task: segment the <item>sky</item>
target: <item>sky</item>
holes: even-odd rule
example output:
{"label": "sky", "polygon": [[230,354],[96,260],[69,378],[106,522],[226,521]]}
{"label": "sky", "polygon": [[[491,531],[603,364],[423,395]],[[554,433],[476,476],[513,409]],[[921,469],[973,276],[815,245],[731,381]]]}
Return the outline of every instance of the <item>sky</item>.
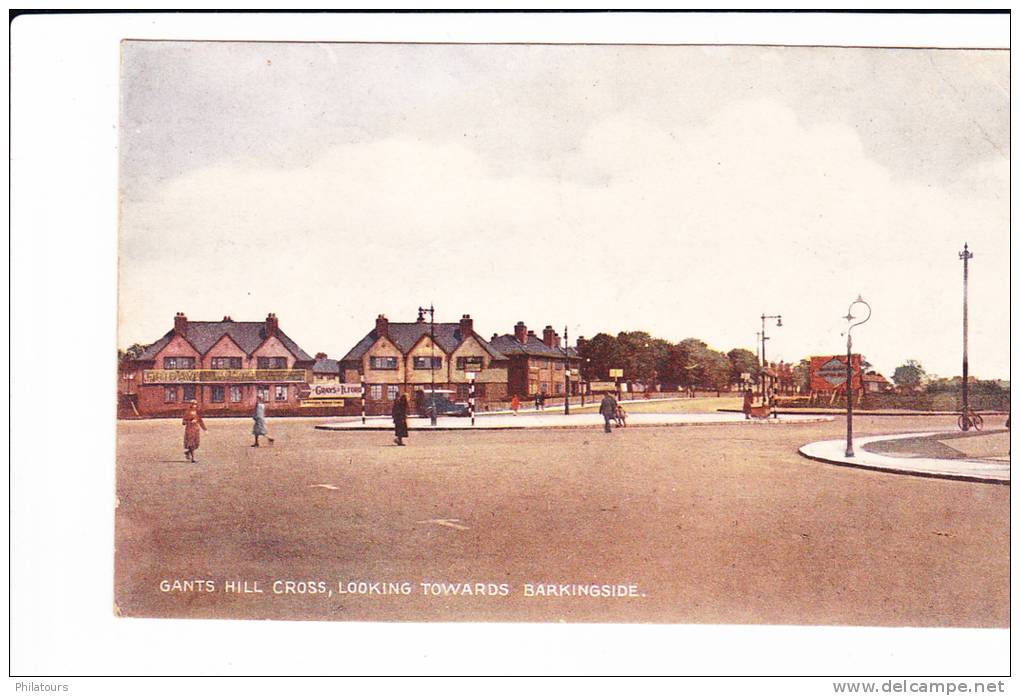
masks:
{"label": "sky", "polygon": [[437,321],[456,321],[467,312],[481,336],[510,332],[518,320],[539,332],[548,324],[575,337],[640,329],[670,341],[697,336],[716,349],[754,348],[762,314],[782,314],[782,328],[769,323],[768,357],[787,360],[845,352],[845,313],[859,294],[872,305],[872,318],[853,330],[854,348],[886,375],[909,358],[942,376],[959,375],[962,349],[962,248],[970,244],[970,374],[985,378],[1009,378],[1009,55],[1006,51],[694,46],[350,44],[125,41],[122,45],[120,149],[119,345],[153,342],[170,329],[177,310],[194,320],[260,320],[274,311],[283,329],[308,352],[340,357],[371,329],[380,312],[393,321],[414,321],[419,305],[435,304]]}

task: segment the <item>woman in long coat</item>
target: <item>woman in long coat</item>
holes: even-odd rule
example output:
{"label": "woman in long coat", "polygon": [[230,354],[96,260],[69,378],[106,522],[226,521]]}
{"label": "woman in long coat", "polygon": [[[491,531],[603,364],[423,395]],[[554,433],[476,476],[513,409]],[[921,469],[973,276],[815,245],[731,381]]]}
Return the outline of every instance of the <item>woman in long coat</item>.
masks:
{"label": "woman in long coat", "polygon": [[743,397],[743,407],[742,409],[746,420],[751,418],[753,402],[753,391],[749,388],[745,390]]}
{"label": "woman in long coat", "polygon": [[252,447],[259,447],[259,437],[264,435],[271,444],[275,441],[269,436],[266,421],[264,401],[260,397],[257,401],[255,413],[253,417],[254,421],[253,429],[253,433],[255,441]]}
{"label": "woman in long coat", "polygon": [[407,418],[409,406],[406,394],[401,394],[394,404],[392,411],[395,433],[395,443],[399,446],[404,446],[403,438],[408,437],[408,433]]}
{"label": "woman in long coat", "polygon": [[185,428],[184,435],[184,443],[185,453],[189,461],[195,463],[194,451],[197,450],[200,444],[200,432],[207,429],[198,411],[197,401],[192,400],[189,404],[182,421]]}

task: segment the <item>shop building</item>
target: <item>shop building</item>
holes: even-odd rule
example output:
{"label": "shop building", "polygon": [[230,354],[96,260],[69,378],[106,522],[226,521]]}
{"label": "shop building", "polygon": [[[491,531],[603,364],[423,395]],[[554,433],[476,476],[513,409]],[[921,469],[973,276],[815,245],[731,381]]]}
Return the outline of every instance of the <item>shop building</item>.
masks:
{"label": "shop building", "polygon": [[[365,335],[340,361],[346,383],[364,382],[366,386],[366,413],[371,414],[388,414],[399,394],[407,394],[412,405],[417,402],[416,393],[433,389],[445,391],[452,401],[468,401],[471,380],[474,375],[476,404],[482,409],[488,403],[507,399],[508,358],[474,331],[472,318],[466,314],[457,322],[432,323],[420,317],[416,322],[391,322],[383,314],[377,317],[374,329]],[[360,403],[349,400],[344,412],[360,411]]]}
{"label": "shop building", "polygon": [[259,396],[263,399],[269,412],[279,414],[296,409],[311,377],[314,360],[281,330],[276,314],[269,314],[263,322],[234,321],[227,315],[220,321],[189,321],[184,314],[179,312],[170,331],[133,358],[122,361],[119,370],[119,412],[122,417],[172,416],[182,413],[187,402],[196,400],[203,415],[238,415],[252,413]]}

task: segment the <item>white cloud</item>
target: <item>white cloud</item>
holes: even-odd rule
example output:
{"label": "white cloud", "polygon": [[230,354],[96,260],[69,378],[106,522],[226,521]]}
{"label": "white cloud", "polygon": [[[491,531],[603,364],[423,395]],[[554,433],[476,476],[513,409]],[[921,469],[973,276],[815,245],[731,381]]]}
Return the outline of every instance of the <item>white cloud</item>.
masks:
{"label": "white cloud", "polygon": [[881,369],[890,371],[905,358],[917,358],[936,372],[953,375],[959,346],[960,265],[954,256],[966,238],[974,249],[972,373],[1008,376],[1008,167],[977,165],[946,189],[899,179],[867,156],[852,126],[823,122],[804,123],[780,100],[755,98],[729,104],[702,125],[653,122],[634,112],[606,115],[580,136],[580,147],[550,163],[549,175],[510,171],[467,143],[400,137],[328,148],[304,165],[285,169],[238,163],[203,167],[155,188],[149,199],[125,201],[122,224],[122,343],[153,340],[167,329],[175,310],[196,318],[260,318],[272,310],[305,350],[342,354],[367,331],[376,312],[409,321],[418,304],[434,301],[444,321],[471,312],[481,332],[507,332],[519,318],[534,326],[570,324],[572,334],[642,328],[674,341],[694,334],[722,349],[753,345],[760,313],[783,313],[785,328],[772,331],[768,354],[788,359],[841,350],[839,317],[859,291],[874,304],[874,319],[856,332],[859,347]]}

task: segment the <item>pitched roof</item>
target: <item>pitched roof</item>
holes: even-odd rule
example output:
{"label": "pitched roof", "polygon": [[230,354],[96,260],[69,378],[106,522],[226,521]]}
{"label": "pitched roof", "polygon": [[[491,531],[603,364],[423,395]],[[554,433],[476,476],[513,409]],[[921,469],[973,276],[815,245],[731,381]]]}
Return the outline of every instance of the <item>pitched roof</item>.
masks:
{"label": "pitched roof", "polygon": [[316,360],[312,369],[313,373],[324,374],[337,374],[339,371],[339,361],[335,359],[321,358]]}
{"label": "pitched roof", "polygon": [[[202,355],[206,354],[224,335],[228,335],[246,354],[251,355],[267,338],[265,322],[221,321],[210,322],[200,321],[189,321],[183,337]],[[175,330],[171,330],[160,339],[146,348],[138,358],[140,360],[152,360],[171,341],[175,334]],[[281,330],[277,329],[276,338],[300,361],[309,361],[314,360]]]}
{"label": "pitched roof", "polygon": [[[503,360],[507,357],[476,333],[472,332],[470,336],[462,335],[460,323],[436,323],[434,327],[436,344],[444,352],[448,354],[457,349],[467,337],[473,337],[495,360]],[[387,337],[405,355],[425,336],[430,334],[432,325],[427,322],[413,322],[409,323],[389,322],[387,328]],[[379,338],[377,331],[373,329],[354,346],[341,360],[359,360]]]}
{"label": "pitched roof", "polygon": [[[519,342],[513,334],[505,334],[492,339],[492,345],[499,351],[507,355],[520,355],[539,356],[553,358],[564,358],[564,348],[549,347],[535,335],[528,335],[525,343]],[[567,353],[570,358],[579,358],[578,352],[573,348],[567,348]]]}

